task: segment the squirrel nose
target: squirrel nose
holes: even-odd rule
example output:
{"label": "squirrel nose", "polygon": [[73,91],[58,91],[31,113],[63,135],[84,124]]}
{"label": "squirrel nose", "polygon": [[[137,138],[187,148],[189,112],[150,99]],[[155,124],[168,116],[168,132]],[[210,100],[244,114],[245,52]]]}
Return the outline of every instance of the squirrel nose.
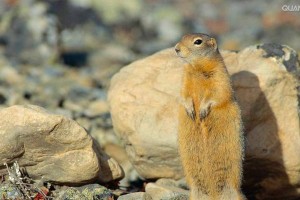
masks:
{"label": "squirrel nose", "polygon": [[181,51],[179,49],[175,48],[176,53],[179,53]]}

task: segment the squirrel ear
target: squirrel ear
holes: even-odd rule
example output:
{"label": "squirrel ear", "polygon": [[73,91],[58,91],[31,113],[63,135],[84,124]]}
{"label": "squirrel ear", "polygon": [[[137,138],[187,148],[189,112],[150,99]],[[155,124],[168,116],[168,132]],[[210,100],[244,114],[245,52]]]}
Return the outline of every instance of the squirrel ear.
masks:
{"label": "squirrel ear", "polygon": [[214,38],[210,38],[210,40],[208,42],[209,45],[213,47],[215,48],[213,49],[217,49],[217,43],[215,39]]}

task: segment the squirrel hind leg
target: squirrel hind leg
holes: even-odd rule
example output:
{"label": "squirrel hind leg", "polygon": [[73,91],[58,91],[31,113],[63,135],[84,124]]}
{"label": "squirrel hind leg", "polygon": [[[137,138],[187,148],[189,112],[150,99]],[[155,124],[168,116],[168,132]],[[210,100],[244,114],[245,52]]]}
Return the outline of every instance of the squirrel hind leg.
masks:
{"label": "squirrel hind leg", "polygon": [[227,199],[234,200],[247,200],[245,196],[239,191],[236,190],[236,189],[229,187],[227,188],[225,190],[225,187],[220,197],[220,200],[229,200]]}
{"label": "squirrel hind leg", "polygon": [[203,193],[197,188],[191,188],[190,192],[190,196],[189,200],[212,200],[208,195]]}

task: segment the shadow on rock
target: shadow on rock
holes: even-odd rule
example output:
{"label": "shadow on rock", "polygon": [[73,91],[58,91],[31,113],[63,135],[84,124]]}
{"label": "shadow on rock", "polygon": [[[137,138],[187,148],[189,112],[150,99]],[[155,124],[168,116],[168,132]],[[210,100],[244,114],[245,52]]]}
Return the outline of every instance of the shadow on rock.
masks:
{"label": "shadow on rock", "polygon": [[[295,187],[290,184],[288,175],[284,166],[282,145],[279,136],[279,131],[276,118],[263,91],[261,90],[258,77],[253,73],[246,71],[242,71],[233,75],[232,79],[237,99],[242,111],[242,115],[245,127],[244,128],[246,136],[246,155],[244,163],[244,176],[243,191],[249,200],[268,199],[280,199],[291,200],[300,198]],[[245,95],[249,95],[246,98]]]}

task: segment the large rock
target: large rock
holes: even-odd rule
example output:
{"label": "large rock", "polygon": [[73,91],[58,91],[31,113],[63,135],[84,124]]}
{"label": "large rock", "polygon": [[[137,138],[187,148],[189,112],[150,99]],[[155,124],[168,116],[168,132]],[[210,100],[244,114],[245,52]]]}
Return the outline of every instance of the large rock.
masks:
{"label": "large rock", "polygon": [[3,163],[11,164],[16,160],[21,167],[25,167],[30,177],[58,183],[64,183],[75,184],[89,182],[95,180],[106,182],[116,179],[122,178],[123,174],[122,170],[115,160],[109,157],[94,144],[92,138],[87,134],[85,130],[74,121],[65,117],[48,113],[46,110],[36,106],[13,106],[0,110],[0,136],[1,140],[0,147],[0,163],[2,163],[0,170],[5,171]]}
{"label": "large rock", "polygon": [[[241,107],[246,137],[245,185],[246,193],[255,191],[262,195],[271,194],[286,186],[292,188],[300,183],[300,146],[299,123],[297,89],[297,82],[293,74],[299,74],[299,65],[296,52],[286,46],[270,44],[251,46],[239,52],[233,52],[221,51],[228,69],[232,77],[233,84],[237,99]],[[175,54],[173,49],[167,49],[144,59],[135,62],[125,67],[112,78],[109,94],[109,100],[114,128],[115,132],[123,139],[128,156],[140,175],[148,179],[165,177],[178,179],[183,176],[177,149],[178,104],[176,100],[180,93],[182,72],[184,63]],[[294,193],[295,189],[288,192]],[[287,192],[283,194],[291,194]]]}

